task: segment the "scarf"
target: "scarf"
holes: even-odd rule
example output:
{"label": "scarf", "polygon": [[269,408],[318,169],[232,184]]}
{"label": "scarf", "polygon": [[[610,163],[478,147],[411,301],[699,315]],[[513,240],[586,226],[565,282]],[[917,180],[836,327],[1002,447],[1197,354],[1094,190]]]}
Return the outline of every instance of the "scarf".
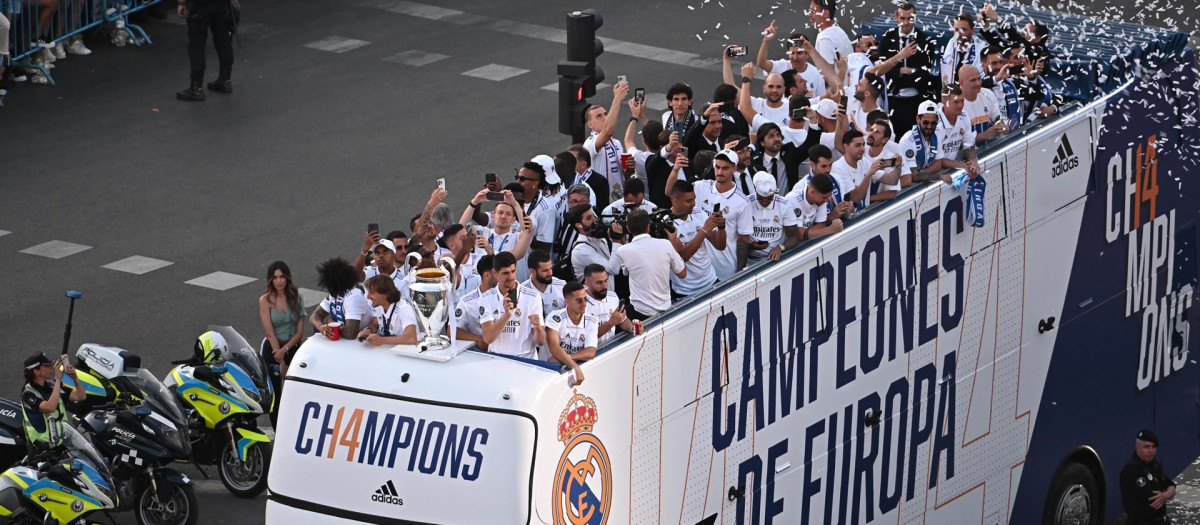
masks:
{"label": "scarf", "polygon": [[954,177],[952,185],[955,189],[961,189],[965,184],[967,193],[966,214],[967,222],[972,226],[977,228],[985,226],[985,217],[986,213],[985,200],[985,196],[986,182],[982,176],[970,179],[966,172],[962,172]]}
{"label": "scarf", "polygon": [[929,144],[926,145],[924,139],[918,126],[914,126],[912,135],[917,164],[917,171],[923,170],[932,164],[936,160],[938,146],[937,135],[935,132],[930,138]]}

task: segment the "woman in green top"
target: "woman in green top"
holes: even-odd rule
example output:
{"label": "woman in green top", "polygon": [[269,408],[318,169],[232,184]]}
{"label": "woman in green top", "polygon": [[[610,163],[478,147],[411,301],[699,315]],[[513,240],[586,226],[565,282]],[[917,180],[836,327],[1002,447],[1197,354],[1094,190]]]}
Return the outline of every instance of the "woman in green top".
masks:
{"label": "woman in green top", "polygon": [[[271,370],[271,377],[277,396],[281,395],[282,379],[286,374],[291,361],[303,339],[304,308],[296,286],[293,281],[289,267],[282,261],[276,261],[269,264],[266,293],[258,299],[260,319],[265,335],[260,351],[262,358]],[[274,425],[277,415],[278,402],[269,417]]]}

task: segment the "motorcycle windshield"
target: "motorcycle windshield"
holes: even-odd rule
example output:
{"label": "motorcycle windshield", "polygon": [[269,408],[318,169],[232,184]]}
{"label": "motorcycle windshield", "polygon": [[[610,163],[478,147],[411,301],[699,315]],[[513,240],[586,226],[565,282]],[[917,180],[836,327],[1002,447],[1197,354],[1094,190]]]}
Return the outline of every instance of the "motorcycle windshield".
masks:
{"label": "motorcycle windshield", "polygon": [[110,475],[100,454],[90,441],[73,427],[69,425],[63,425],[64,433],[64,438],[63,442],[64,446],[72,456],[90,463],[92,467],[103,474],[105,481],[111,484]]}
{"label": "motorcycle windshield", "polygon": [[208,330],[221,334],[225,339],[229,347],[229,354],[226,359],[235,363],[251,377],[258,389],[265,392],[269,390],[269,381],[266,368],[259,356],[256,348],[248,343],[237,330],[230,326],[209,326]]}
{"label": "motorcycle windshield", "polygon": [[144,401],[151,406],[151,408],[169,419],[181,428],[186,426],[186,421],[181,410],[176,397],[158,380],[147,370],[141,368],[136,375],[128,376],[129,380],[145,395]]}

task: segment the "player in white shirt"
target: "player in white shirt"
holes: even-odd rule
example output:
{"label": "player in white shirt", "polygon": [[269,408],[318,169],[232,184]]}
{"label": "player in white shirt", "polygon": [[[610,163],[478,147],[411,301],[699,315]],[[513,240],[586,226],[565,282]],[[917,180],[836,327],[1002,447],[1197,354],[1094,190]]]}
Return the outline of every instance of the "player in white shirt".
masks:
{"label": "player in white shirt", "polygon": [[718,279],[711,262],[713,252],[726,250],[727,236],[717,228],[722,224],[721,213],[710,214],[696,208],[696,196],[692,184],[686,181],[677,181],[673,187],[671,197],[676,235],[672,242],[676,250],[684,261],[688,270],[685,277],[671,276],[673,294],[680,298],[690,296],[710,288]]}
{"label": "player in white shirt", "polygon": [[793,208],[793,212],[802,241],[839,232],[843,226],[842,221],[838,218],[829,221],[830,201],[833,190],[833,182],[828,173],[815,173],[803,178],[786,197]]}
{"label": "player in white shirt", "polygon": [[621,106],[627,97],[629,88],[627,83],[617,82],[613,89],[613,101],[609,109],[593,105],[586,109],[586,124],[592,133],[584,142],[583,146],[591,156],[593,170],[606,178],[612,202],[622,198],[625,178],[620,165],[620,157],[624,152],[624,146],[613,136],[618,123]]}
{"label": "player in white shirt", "polygon": [[358,339],[373,346],[406,344],[410,346],[418,342],[418,321],[416,312],[407,302],[403,300],[399,291],[389,277],[379,275],[370,278],[364,283],[367,297],[373,307],[373,316],[368,326],[357,333]]}
{"label": "player in white shirt", "polygon": [[613,223],[614,217],[624,215],[636,207],[644,210],[648,213],[654,212],[655,208],[653,203],[645,199],[645,184],[643,180],[639,178],[631,178],[627,181],[623,191],[623,198],[617,200],[608,205],[601,213],[601,219],[606,224]]}
{"label": "player in white shirt", "polygon": [[941,148],[940,156],[946,159],[957,161],[965,161],[974,173],[979,173],[975,144],[975,134],[971,129],[968,119],[963,113],[964,100],[961,88],[955,84],[943,89],[943,99],[937,132],[939,144]]}
{"label": "player in white shirt", "polygon": [[[856,210],[864,209],[869,202],[870,190],[873,182],[880,182],[885,185],[894,185],[899,181],[900,163],[899,155],[893,158],[894,167],[884,170],[882,159],[869,163],[863,159],[866,148],[863,133],[852,130],[843,135],[844,157],[833,163],[831,173],[841,193],[840,200],[853,203]],[[842,212],[843,219],[848,214]],[[835,201],[839,199],[835,192]]]}
{"label": "player in white shirt", "polygon": [[713,163],[714,180],[700,180],[693,185],[696,198],[696,206],[701,210],[710,214],[718,205],[725,223],[726,249],[710,252],[713,267],[719,280],[725,280],[734,276],[740,269],[738,252],[748,249],[748,245],[753,228],[750,218],[746,215],[748,206],[745,196],[739,192],[732,179],[738,160],[738,155],[730,150],[723,150],[715,156]]}
{"label": "player in white shirt", "polygon": [[[368,232],[368,238],[376,239],[371,248],[362,250],[355,264],[355,268],[359,273],[362,283],[371,277],[382,274],[390,277],[401,292],[403,298],[408,296],[407,266],[401,266],[402,262],[396,259],[396,247],[391,240],[378,238],[378,232]],[[365,264],[367,253],[371,253],[376,264],[369,265]]]}
{"label": "player in white shirt", "polygon": [[483,339],[488,345],[488,352],[531,359],[535,359],[537,346],[545,343],[545,333],[542,327],[542,304],[540,294],[531,288],[518,285],[516,278],[516,261],[510,253],[502,252],[494,256],[492,275],[498,285],[482,294],[480,301],[480,318]]}
{"label": "player in white shirt", "polygon": [[530,269],[530,278],[521,284],[539,292],[543,303],[542,312],[544,316],[553,311],[563,308],[564,304],[562,288],[568,283],[563,280],[553,276],[553,265],[549,253],[541,250],[535,250],[528,256],[528,265]]}
{"label": "player in white shirt", "polygon": [[492,271],[492,264],[493,256],[485,253],[479,260],[476,266],[480,273],[480,282],[479,287],[459,297],[454,312],[456,328],[456,336],[457,340],[472,341],[482,350],[487,350],[488,345],[484,342],[482,337],[483,331],[480,322],[480,316],[483,312],[479,304],[481,296],[495,286]]}
{"label": "player in white shirt", "polygon": [[[831,64],[836,64],[842,58],[853,52],[853,46],[846,32],[836,24],[834,19],[836,8],[836,0],[811,0],[809,9],[811,25],[819,31],[815,44],[815,48],[825,61]],[[839,76],[845,72],[838,72]]]}
{"label": "player in white shirt", "polygon": [[354,268],[348,261],[340,257],[327,260],[318,267],[318,282],[329,294],[312,313],[309,320],[310,324],[326,337],[332,337],[328,322],[342,322],[341,333],[346,338],[358,333],[362,327],[368,324],[372,315],[371,307],[361,289],[357,288],[357,278]]}
{"label": "player in white shirt", "polygon": [[575,373],[575,385],[582,383],[585,376],[577,363],[589,360],[595,357],[598,344],[598,333],[599,321],[587,311],[587,298],[583,285],[577,282],[570,282],[563,290],[568,303],[565,308],[548,314],[546,328],[546,338],[552,360],[570,367]]}
{"label": "player in white shirt", "polygon": [[974,67],[964,66],[960,68],[959,77],[964,101],[963,116],[967,118],[972,132],[975,133],[975,142],[977,146],[981,146],[987,141],[1007,133],[1009,131],[1004,119],[999,103],[994,92],[983,88],[981,75]]}
{"label": "player in white shirt", "polygon": [[917,125],[900,139],[899,143],[904,156],[905,168],[911,181],[934,180],[941,180],[948,183],[952,181],[950,176],[939,174],[945,169],[964,169],[970,171],[970,167],[965,163],[941,157],[938,128],[941,117],[937,104],[932,101],[924,101],[918,106]]}
{"label": "player in white shirt", "polygon": [[760,172],[754,175],[755,196],[749,200],[749,214],[753,222],[753,232],[747,264],[754,264],[766,258],[777,261],[783,252],[798,245],[800,240],[794,208],[785,197],[779,195],[775,177],[766,172]]}
{"label": "player in white shirt", "polygon": [[808,62],[811,57],[807,39],[800,33],[792,33],[785,42],[788,50],[787,59],[771,60],[768,57],[767,47],[774,39],[777,33],[777,28],[774,19],[763,32],[763,39],[758,51],[755,63],[768,75],[773,73],[782,74],[789,70],[793,70],[800,74],[807,85],[807,91],[811,91],[811,96],[818,97],[824,94],[826,90],[826,83],[819,69]]}
{"label": "player in white shirt", "polygon": [[584,284],[587,292],[588,304],[587,312],[596,317],[600,324],[598,328],[599,340],[603,343],[615,337],[617,328],[632,333],[637,333],[634,322],[630,320],[615,293],[609,293],[611,280],[607,271],[604,267],[598,264],[590,264],[584,270]]}
{"label": "player in white shirt", "polygon": [[910,175],[907,164],[903,163],[903,152],[898,143],[891,140],[892,135],[890,123],[886,120],[879,120],[869,125],[866,137],[866,148],[861,161],[869,165],[881,159],[880,167],[885,168],[896,168],[899,179],[895,184],[883,184],[878,180],[885,175],[885,171],[878,172],[873,180],[869,194],[871,202],[893,199],[902,186],[902,182],[905,177]]}
{"label": "player in white shirt", "polygon": [[943,86],[953,83],[958,82],[958,74],[960,66],[969,65],[975,68],[981,73],[983,72],[983,51],[989,45],[975,33],[975,21],[971,15],[963,13],[954,18],[952,28],[956,37],[948,41],[943,51],[940,69]]}
{"label": "player in white shirt", "polygon": [[548,186],[547,174],[543,166],[535,162],[525,162],[518,170],[516,176],[517,182],[523,187],[522,200],[524,215],[532,218],[534,225],[534,237],[531,243],[532,249],[539,249],[550,250],[554,241],[554,235],[557,230],[557,221],[561,214],[558,210],[559,201],[557,197],[546,197],[543,192]]}

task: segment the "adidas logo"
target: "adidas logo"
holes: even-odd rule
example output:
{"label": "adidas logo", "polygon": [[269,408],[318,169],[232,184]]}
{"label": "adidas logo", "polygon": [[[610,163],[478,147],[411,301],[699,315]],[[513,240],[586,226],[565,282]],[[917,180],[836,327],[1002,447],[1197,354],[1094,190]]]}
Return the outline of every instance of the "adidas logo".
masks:
{"label": "adidas logo", "polygon": [[398,497],[398,493],[392,480],[389,480],[373,493],[371,497],[372,501],[402,506],[404,503],[402,499]]}
{"label": "adidas logo", "polygon": [[1068,136],[1064,133],[1060,138],[1056,154],[1052,160],[1051,176],[1054,178],[1064,174],[1071,170],[1079,166],[1079,158],[1074,152],[1069,140]]}

